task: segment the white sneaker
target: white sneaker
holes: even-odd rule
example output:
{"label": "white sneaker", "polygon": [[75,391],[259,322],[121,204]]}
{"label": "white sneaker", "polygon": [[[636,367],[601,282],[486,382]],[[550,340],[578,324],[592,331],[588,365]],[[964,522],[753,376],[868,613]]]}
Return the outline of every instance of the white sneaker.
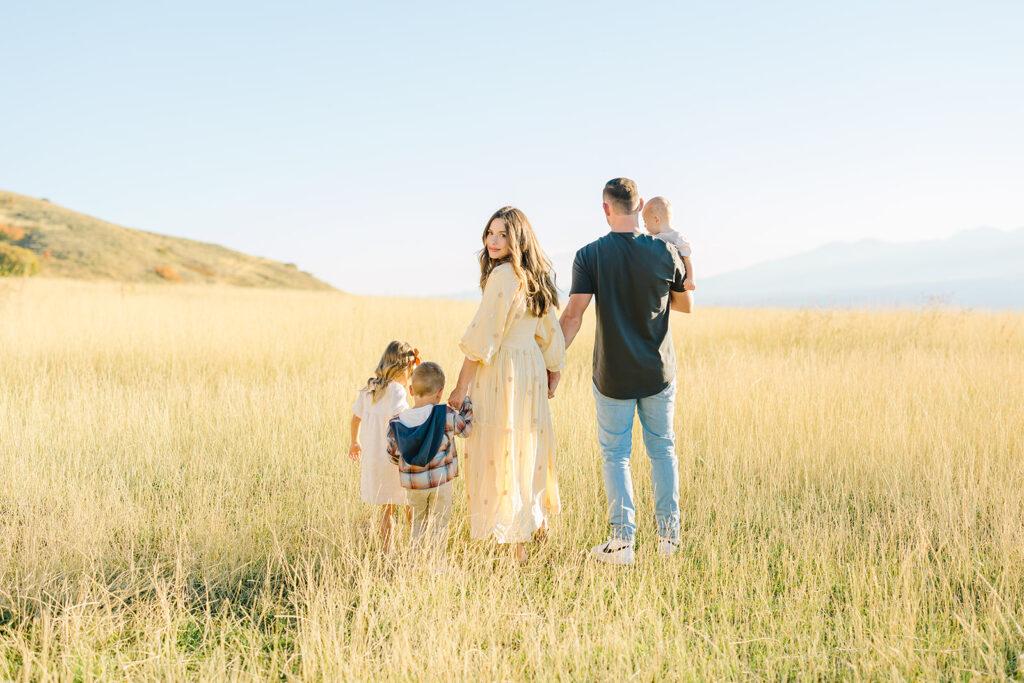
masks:
{"label": "white sneaker", "polygon": [[680,542],[678,538],[663,537],[659,537],[658,544],[658,554],[662,556],[672,556],[679,550]]}
{"label": "white sneaker", "polygon": [[634,561],[634,549],[632,544],[624,540],[612,538],[604,543],[592,548],[591,553],[595,560],[600,562],[618,565],[631,565]]}

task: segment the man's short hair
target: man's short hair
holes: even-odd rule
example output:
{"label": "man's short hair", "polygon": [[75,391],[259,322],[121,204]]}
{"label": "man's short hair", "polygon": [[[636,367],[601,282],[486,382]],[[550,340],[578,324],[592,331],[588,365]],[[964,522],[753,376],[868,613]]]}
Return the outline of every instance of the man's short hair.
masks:
{"label": "man's short hair", "polygon": [[411,380],[411,389],[414,396],[429,396],[443,390],[445,383],[445,375],[441,367],[436,363],[427,361],[420,364],[413,372]]}
{"label": "man's short hair", "polygon": [[608,181],[604,187],[603,196],[604,200],[616,208],[620,212],[626,214],[635,214],[640,208],[640,197],[636,183],[631,179],[619,177]]}

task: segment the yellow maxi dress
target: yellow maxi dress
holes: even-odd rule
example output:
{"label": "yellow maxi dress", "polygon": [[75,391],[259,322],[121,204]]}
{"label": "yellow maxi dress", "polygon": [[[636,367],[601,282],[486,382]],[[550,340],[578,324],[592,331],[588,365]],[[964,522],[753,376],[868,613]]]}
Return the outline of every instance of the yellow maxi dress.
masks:
{"label": "yellow maxi dress", "polygon": [[467,357],[481,364],[469,392],[473,403],[474,423],[465,447],[464,470],[469,509],[471,538],[482,540],[493,539],[500,543],[527,542],[549,514],[558,513],[560,504],[555,462],[555,442],[548,402],[546,370],[561,371],[564,361],[565,343],[553,306],[539,319],[526,306],[525,291],[508,263],[496,267],[488,278],[479,309],[459,345]]}

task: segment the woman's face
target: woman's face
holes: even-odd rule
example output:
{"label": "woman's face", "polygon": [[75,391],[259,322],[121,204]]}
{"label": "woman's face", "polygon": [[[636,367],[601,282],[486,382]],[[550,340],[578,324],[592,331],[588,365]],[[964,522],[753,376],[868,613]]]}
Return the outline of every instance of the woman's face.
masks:
{"label": "woman's face", "polygon": [[510,252],[505,222],[502,218],[495,218],[491,223],[488,228],[485,244],[490,259],[495,260],[499,260],[508,256]]}

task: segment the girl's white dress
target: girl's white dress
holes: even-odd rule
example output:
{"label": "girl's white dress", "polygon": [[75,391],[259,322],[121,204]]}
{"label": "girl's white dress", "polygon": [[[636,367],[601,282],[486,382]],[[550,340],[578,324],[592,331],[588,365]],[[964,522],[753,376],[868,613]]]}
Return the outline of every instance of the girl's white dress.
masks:
{"label": "girl's white dress", "polygon": [[397,382],[391,382],[377,401],[373,401],[372,395],[364,389],[360,391],[353,407],[353,414],[361,420],[360,433],[362,449],[361,464],[361,497],[364,502],[374,504],[406,504],[406,491],[400,484],[398,467],[392,463],[386,451],[386,432],[389,420],[408,408],[407,390]]}

